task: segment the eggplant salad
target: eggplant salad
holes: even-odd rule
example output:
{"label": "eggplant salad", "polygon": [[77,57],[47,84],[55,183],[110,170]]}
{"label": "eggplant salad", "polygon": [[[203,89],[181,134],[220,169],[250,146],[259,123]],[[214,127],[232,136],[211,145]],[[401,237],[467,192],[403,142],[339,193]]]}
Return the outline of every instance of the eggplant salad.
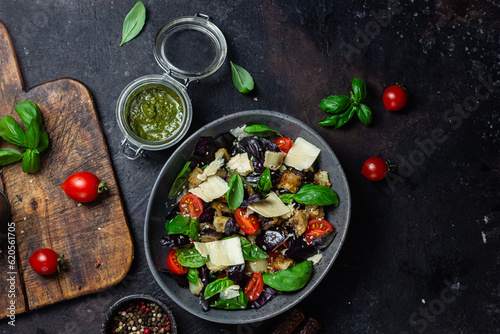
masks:
{"label": "eggplant salad", "polygon": [[293,140],[264,125],[255,124],[248,126],[244,125],[218,137],[201,137],[196,144],[191,160],[187,161],[171,186],[169,197],[177,200],[166,221],[166,235],[161,238],[161,247],[167,247],[167,268],[158,269],[171,273],[180,285],[190,289],[191,293],[198,296],[202,309],[208,311],[210,307],[233,310],[262,307],[274,294],[302,289],[313,276],[313,265],[321,261],[321,250],[327,247],[336,236],[335,228],[324,219],[326,206],[338,206],[339,200],[337,195],[331,188],[328,172],[318,168],[317,160],[321,150],[301,137]]}

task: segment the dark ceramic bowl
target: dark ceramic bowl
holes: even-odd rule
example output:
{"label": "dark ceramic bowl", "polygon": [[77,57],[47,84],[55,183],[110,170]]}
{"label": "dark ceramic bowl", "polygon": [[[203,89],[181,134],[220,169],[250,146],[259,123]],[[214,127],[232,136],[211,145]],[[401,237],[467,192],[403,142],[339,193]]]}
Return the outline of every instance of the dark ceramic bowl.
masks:
{"label": "dark ceramic bowl", "polygon": [[164,314],[168,315],[171,325],[170,324],[171,331],[170,329],[171,334],[177,334],[177,326],[173,315],[170,309],[162,302],[156,298],[152,296],[140,294],[126,296],[120,299],[114,304],[110,308],[106,314],[105,318],[102,325],[101,334],[107,334],[111,333],[112,328],[111,327],[112,318],[116,315],[117,312],[122,311],[122,308],[126,306],[130,302],[135,302],[148,301],[153,302],[159,305],[163,309]]}
{"label": "dark ceramic bowl", "polygon": [[[220,323],[237,324],[248,323],[249,319],[256,322],[273,317],[291,308],[311,293],[314,289],[327,274],[339,252],[345,238],[350,218],[351,202],[348,184],[340,163],[329,145],[312,129],[300,121],[287,115],[271,111],[253,110],[231,114],[204,126],[183,142],[167,161],[160,173],[155,183],[150,197],[146,214],[145,227],[145,247],[148,264],[155,279],[169,297],[186,310],[199,317],[211,321]],[[168,193],[175,178],[189,159],[198,139],[202,136],[218,136],[244,124],[248,125],[257,124],[266,125],[293,139],[302,137],[322,150],[318,159],[320,169],[329,171],[332,187],[339,196],[340,203],[337,208],[327,208],[326,213],[326,220],[333,224],[338,232],[337,236],[327,249],[323,251],[323,256],[320,262],[314,266],[314,273],[310,282],[302,289],[298,291],[276,295],[267,303],[258,310],[251,309],[231,311],[212,308],[207,312],[203,311],[198,303],[198,297],[191,294],[189,289],[179,287],[173,278],[157,270],[166,266],[167,249],[158,245],[162,236],[166,234],[164,226],[166,221],[166,216],[174,202],[168,200]]]}

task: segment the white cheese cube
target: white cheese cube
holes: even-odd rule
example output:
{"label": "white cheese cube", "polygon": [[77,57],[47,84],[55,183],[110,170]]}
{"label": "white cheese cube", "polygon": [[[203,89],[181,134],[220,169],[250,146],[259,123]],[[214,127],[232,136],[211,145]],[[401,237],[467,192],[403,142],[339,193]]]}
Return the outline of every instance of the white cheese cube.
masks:
{"label": "white cheese cube", "polygon": [[189,192],[193,193],[199,197],[204,201],[208,203],[219,197],[223,196],[229,189],[228,184],[222,179],[215,175],[213,175],[208,177],[206,181],[200,184],[198,187],[190,189]]}
{"label": "white cheese cube", "polygon": [[291,167],[295,168],[298,170],[304,170],[310,168],[320,153],[320,149],[308,142],[304,138],[298,137],[293,144],[284,160],[284,164]]}
{"label": "white cheese cube", "polygon": [[239,296],[239,292],[240,286],[235,284],[220,292],[220,298],[225,300],[234,298]]}
{"label": "white cheese cube", "polygon": [[242,254],[241,243],[238,237],[233,238],[221,240],[205,243],[194,242],[194,246],[200,253],[204,257],[209,257],[211,263],[215,266],[229,266],[243,264],[245,261]]}
{"label": "white cheese cube", "polygon": [[282,164],[286,154],[284,152],[280,152],[266,151],[265,154],[265,160],[263,166],[272,170],[276,170],[281,167]]}
{"label": "white cheese cube", "polygon": [[247,175],[254,170],[252,163],[249,158],[248,153],[244,153],[238,154],[234,156],[228,161],[227,166],[228,168],[232,170],[236,173],[242,176],[246,176]]}

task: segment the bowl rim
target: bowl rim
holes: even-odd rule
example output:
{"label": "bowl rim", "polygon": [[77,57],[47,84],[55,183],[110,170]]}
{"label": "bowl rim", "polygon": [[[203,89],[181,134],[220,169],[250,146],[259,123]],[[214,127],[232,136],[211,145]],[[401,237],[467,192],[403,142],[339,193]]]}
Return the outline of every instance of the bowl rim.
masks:
{"label": "bowl rim", "polygon": [[117,310],[128,302],[134,300],[147,300],[155,303],[159,305],[167,314],[169,318],[171,327],[171,334],[177,334],[177,325],[174,317],[172,312],[168,306],[163,302],[157,298],[153,296],[145,294],[133,294],[121,298],[116,301],[108,310],[102,323],[101,330],[101,334],[107,334],[106,331],[108,325],[113,315]]}
{"label": "bowl rim", "polygon": [[[345,240],[351,216],[351,195],[347,179],[344,171],[337,157],[329,145],[315,130],[296,118],[283,113],[266,110],[247,110],[230,114],[215,120],[203,126],[186,139],[170,156],[159,173],[155,182],[148,201],[148,206],[146,212],[144,228],[144,244],[147,262],[151,272],[156,281],[168,297],[185,310],[197,317],[216,323],[231,324],[240,324],[249,323],[249,318],[240,320],[212,318],[204,313],[198,313],[184,306],[182,301],[178,297],[167,292],[168,288],[161,278],[158,271],[155,266],[149,250],[149,219],[154,198],[167,169],[171,163],[172,157],[176,157],[183,149],[184,142],[190,141],[192,139],[199,138],[201,134],[222,121],[220,120],[228,121],[246,116],[252,116],[257,115],[262,116],[281,117],[297,124],[312,135],[324,146],[330,148],[331,153],[338,162],[338,170],[345,184],[346,197],[343,201],[346,211],[344,231],[336,251],[325,269],[318,277],[313,285],[306,285],[307,289],[304,293],[297,297],[295,301],[280,309],[279,312],[271,312],[263,316],[251,319],[252,322],[267,320],[280,314],[292,308],[304,299],[315,289],[328,273],[339,254]],[[223,310],[227,313],[232,311]]]}

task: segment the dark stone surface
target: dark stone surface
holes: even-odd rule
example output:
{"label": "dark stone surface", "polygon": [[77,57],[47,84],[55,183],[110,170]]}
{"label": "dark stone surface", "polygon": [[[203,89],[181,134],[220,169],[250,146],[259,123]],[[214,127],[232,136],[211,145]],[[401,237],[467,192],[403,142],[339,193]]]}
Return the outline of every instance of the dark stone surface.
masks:
{"label": "dark stone surface", "polygon": [[[329,142],[343,165],[350,183],[353,202],[353,214],[346,242],[335,265],[316,291],[299,305],[302,310],[318,319],[323,326],[321,333],[500,333],[500,249],[499,245],[500,199],[500,112],[497,105],[500,91],[500,5],[497,0],[483,1],[450,0],[370,3],[365,1],[177,1],[145,1],[148,15],[144,30],[131,42],[119,48],[123,18],[136,1],[3,0],[0,7],[0,19],[10,31],[27,89],[64,76],[84,82],[94,96],[126,208],[136,247],[135,259],[131,270],[123,282],[109,290],[50,306],[17,316],[15,328],[0,322],[0,333],[98,333],[103,312],[119,297],[136,293],[148,293],[159,297],[172,307],[182,333],[264,333],[274,326],[277,319],[254,325],[230,326],[205,322],[185,313],[165,296],[153,280],[145,261],[143,246],[143,224],[149,193],[157,174],[173,150],[147,154],[149,158],[131,162],[122,155],[120,145],[122,138],[115,119],[115,103],[122,89],[132,80],[143,75],[161,72],[153,57],[152,44],[156,32],[169,19],[199,12],[209,14],[224,33],[228,42],[228,59],[248,69],[256,81],[256,90],[248,95],[240,94],[232,85],[228,63],[213,76],[189,86],[195,117],[190,132],[225,114],[248,109],[269,109],[293,115],[311,126]],[[368,86],[367,104],[373,109],[374,121],[368,128],[355,119],[339,131],[320,127],[315,121],[325,116],[317,104],[329,94],[347,94],[353,77],[363,78]],[[388,182],[370,183],[359,174],[364,159],[375,155],[388,159],[399,165],[399,176]],[[410,93],[410,104],[401,112],[385,112],[381,98],[384,88],[394,82],[404,84]]]}

